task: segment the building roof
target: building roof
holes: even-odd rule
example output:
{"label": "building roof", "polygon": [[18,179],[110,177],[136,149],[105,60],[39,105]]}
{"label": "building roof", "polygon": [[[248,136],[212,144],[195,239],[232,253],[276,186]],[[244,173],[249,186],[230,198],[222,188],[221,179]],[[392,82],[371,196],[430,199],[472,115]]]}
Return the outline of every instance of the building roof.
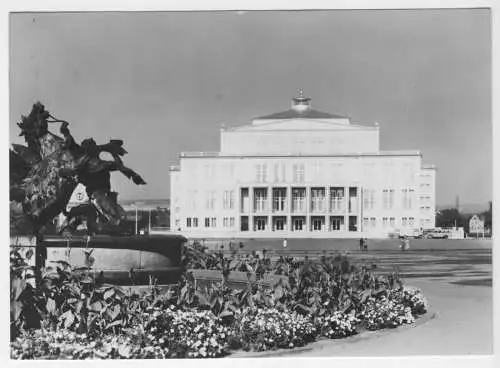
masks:
{"label": "building roof", "polygon": [[348,119],[348,117],[339,115],[331,114],[323,112],[318,111],[313,109],[309,109],[301,111],[294,109],[290,109],[288,110],[260,117],[255,118],[254,120],[290,119],[300,118],[303,119]]}

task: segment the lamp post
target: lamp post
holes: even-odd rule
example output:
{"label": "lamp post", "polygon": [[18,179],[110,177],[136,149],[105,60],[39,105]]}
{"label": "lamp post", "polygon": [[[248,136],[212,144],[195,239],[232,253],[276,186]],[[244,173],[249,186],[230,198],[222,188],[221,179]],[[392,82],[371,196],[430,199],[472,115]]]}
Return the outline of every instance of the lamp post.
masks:
{"label": "lamp post", "polygon": [[136,205],[135,210],[135,235],[139,234],[138,233],[138,209]]}
{"label": "lamp post", "polygon": [[152,233],[151,232],[151,207],[149,210],[149,219],[148,230],[148,234]]}

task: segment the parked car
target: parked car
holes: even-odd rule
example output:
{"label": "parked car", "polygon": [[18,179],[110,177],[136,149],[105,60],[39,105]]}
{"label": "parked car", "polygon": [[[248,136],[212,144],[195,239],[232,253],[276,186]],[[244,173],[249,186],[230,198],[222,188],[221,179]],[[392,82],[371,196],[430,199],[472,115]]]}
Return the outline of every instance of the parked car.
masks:
{"label": "parked car", "polygon": [[424,230],[423,237],[425,239],[447,239],[449,238],[449,234],[446,232],[439,229],[433,229],[435,230],[425,231]]}

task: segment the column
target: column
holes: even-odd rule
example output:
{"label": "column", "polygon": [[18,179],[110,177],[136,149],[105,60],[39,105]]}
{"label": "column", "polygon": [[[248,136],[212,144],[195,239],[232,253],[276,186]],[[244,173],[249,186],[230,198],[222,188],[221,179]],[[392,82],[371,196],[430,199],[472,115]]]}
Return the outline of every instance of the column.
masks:
{"label": "column", "polygon": [[345,218],[344,219],[344,231],[348,233],[349,231],[349,186],[345,186],[344,189],[344,207],[345,205],[344,214]]}
{"label": "column", "polygon": [[305,189],[306,210],[305,224],[306,228],[306,232],[310,232],[311,220],[310,222],[311,202],[311,188],[308,186],[306,186]]}
{"label": "column", "polygon": [[293,187],[289,186],[287,188],[287,203],[288,201],[287,210],[287,228],[290,233],[292,230],[292,221],[291,217],[292,213],[292,206],[293,202],[292,193],[292,188]]}
{"label": "column", "polygon": [[249,231],[254,231],[254,192],[253,194],[254,188],[250,186],[248,187],[249,195],[249,210],[248,219],[249,227]]}

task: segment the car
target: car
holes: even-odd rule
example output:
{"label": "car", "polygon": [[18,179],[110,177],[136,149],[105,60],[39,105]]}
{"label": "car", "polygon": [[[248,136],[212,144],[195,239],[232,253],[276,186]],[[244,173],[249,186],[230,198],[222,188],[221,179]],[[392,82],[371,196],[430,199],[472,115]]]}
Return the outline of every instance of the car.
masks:
{"label": "car", "polygon": [[449,235],[447,233],[440,231],[433,231],[435,232],[430,232],[424,235],[424,238],[427,239],[448,239]]}

